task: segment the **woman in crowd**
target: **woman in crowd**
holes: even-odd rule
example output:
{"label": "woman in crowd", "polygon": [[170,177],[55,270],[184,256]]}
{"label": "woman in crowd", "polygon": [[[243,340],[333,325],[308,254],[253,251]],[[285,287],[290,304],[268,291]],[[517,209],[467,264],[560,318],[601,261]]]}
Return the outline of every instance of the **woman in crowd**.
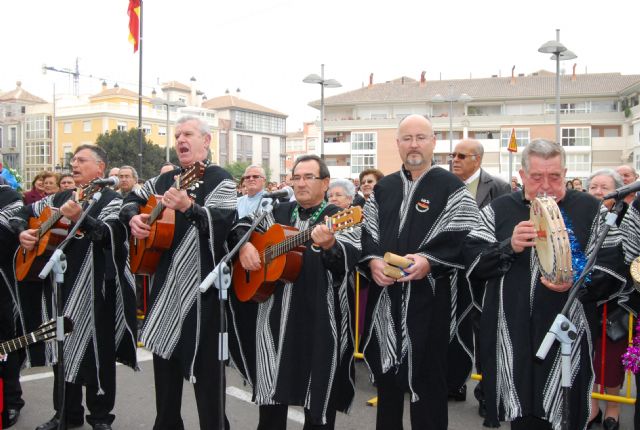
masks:
{"label": "woman in crowd", "polygon": [[361,204],[359,205],[364,206],[364,202],[369,199],[369,198],[374,188],[377,183],[384,175],[380,170],[373,168],[369,169],[364,169],[359,175],[360,190],[364,198],[363,202],[356,202],[356,204]]}
{"label": "woman in crowd", "polygon": [[337,206],[344,210],[353,204],[353,200],[355,193],[355,187],[351,181],[344,179],[337,179],[330,183],[327,193],[327,198],[329,203]]}
{"label": "woman in crowd", "polygon": [[46,195],[44,188],[43,180],[43,176],[46,172],[42,171],[33,178],[31,190],[24,194],[24,201],[25,205],[31,204],[44,198]]}
{"label": "woman in crowd", "polygon": [[59,186],[58,184],[59,178],[58,174],[53,172],[47,171],[42,175],[44,192],[47,196],[54,194],[59,191]]}
{"label": "woman in crowd", "polygon": [[[614,334],[607,331],[604,361],[605,366],[604,375],[602,373],[602,339],[602,322],[593,334],[595,354],[594,359],[594,367],[595,375],[594,392],[599,392],[604,377],[605,394],[619,395],[624,379],[624,369],[621,362],[621,356],[625,353],[628,342],[626,330],[619,330],[619,334],[614,339],[610,337]],[[596,198],[601,199],[607,194],[622,186],[622,177],[612,169],[603,169],[595,172],[588,178],[588,192]],[[616,300],[611,300],[598,307],[598,315],[603,316],[604,305],[607,305],[607,320],[614,324],[619,325],[624,319],[628,319],[628,312],[617,305]],[[606,402],[603,426],[604,430],[617,430],[619,426],[620,405],[616,402]],[[587,428],[591,428],[592,424],[601,422],[603,417],[598,400],[592,398],[591,416]],[[575,180],[582,182],[577,178],[572,182],[575,186]]]}

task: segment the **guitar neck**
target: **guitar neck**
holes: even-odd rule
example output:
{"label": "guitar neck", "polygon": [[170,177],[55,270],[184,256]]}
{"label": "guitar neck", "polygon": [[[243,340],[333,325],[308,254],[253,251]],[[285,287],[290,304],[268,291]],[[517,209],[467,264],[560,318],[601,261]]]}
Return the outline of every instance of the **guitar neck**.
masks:
{"label": "guitar neck", "polygon": [[271,258],[275,258],[281,255],[285,254],[294,249],[302,245],[311,239],[311,234],[313,227],[310,228],[299,233],[286,239],[282,242],[275,245],[270,246],[268,249],[271,255]]}
{"label": "guitar neck", "polygon": [[45,221],[42,223],[38,230],[38,237],[40,237],[55,225],[63,216],[63,215],[60,211],[56,211]]}
{"label": "guitar neck", "polygon": [[20,349],[37,342],[36,332],[32,332],[24,336],[22,336],[0,344],[0,354],[5,355],[9,353]]}
{"label": "guitar neck", "polygon": [[149,225],[153,224],[157,219],[165,208],[161,201],[158,201],[157,205],[154,207],[150,213],[147,223]]}

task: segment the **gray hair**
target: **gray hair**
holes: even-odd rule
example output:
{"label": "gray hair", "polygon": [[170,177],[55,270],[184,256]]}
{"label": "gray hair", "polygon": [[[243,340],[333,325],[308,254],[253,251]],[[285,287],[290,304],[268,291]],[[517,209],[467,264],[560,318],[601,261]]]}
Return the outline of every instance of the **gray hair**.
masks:
{"label": "gray hair", "polygon": [[348,197],[353,198],[355,195],[355,187],[353,183],[349,180],[345,179],[336,179],[330,183],[328,188],[327,193],[333,189],[338,187],[342,187]]}
{"label": "gray hair", "polygon": [[521,162],[522,167],[525,172],[528,172],[530,163],[529,162],[531,156],[536,156],[546,160],[559,156],[561,157],[561,166],[564,168],[566,164],[566,156],[564,148],[554,142],[543,139],[535,139],[525,146],[525,148],[522,153]]}
{"label": "gray hair", "polygon": [[125,165],[120,167],[120,170],[127,169],[131,170],[133,178],[137,180],[138,178],[138,174],[135,168],[134,167],[127,165]]}
{"label": "gray hair", "polygon": [[176,122],[176,126],[191,121],[196,121],[198,124],[198,128],[202,135],[212,134],[210,127],[206,121],[199,117],[191,115],[186,115],[179,118]]}
{"label": "gray hair", "polygon": [[593,178],[597,176],[607,176],[613,179],[615,188],[619,188],[623,186],[623,181],[621,176],[617,172],[612,169],[601,169],[592,173],[589,177],[587,181],[590,184]]}
{"label": "gray hair", "polygon": [[246,175],[249,170],[252,169],[259,169],[261,173],[261,174],[266,180],[266,173],[264,168],[260,165],[256,164],[252,164],[252,165],[247,166],[244,172],[244,175]]}

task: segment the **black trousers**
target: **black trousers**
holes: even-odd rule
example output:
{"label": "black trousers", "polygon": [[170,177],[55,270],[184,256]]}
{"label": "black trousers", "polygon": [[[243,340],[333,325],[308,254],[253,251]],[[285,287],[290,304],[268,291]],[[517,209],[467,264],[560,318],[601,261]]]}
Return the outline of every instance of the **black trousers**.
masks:
{"label": "black trousers", "polygon": [[[376,424],[376,430],[403,430],[403,413],[406,390],[398,385],[396,375],[388,373],[376,378],[378,398]],[[448,421],[448,410],[446,393],[438,395],[437,390],[421,390],[423,394],[417,402],[410,402],[410,420],[412,429],[429,430],[446,430]],[[438,397],[433,397],[432,394]]]}
{"label": "black trousers", "polygon": [[[184,430],[184,425],[181,416],[181,404],[184,378],[182,363],[176,358],[164,359],[154,354],[153,359],[154,375],[156,398],[156,418],[153,430]],[[219,430],[218,422],[219,418],[219,388],[220,384],[218,368],[217,345],[216,334],[212,333],[208,338],[201,341],[195,368],[196,382],[193,384],[201,430]],[[225,428],[229,430],[229,423],[225,415]]]}
{"label": "black trousers", "polygon": [[533,416],[524,416],[526,417],[521,417],[511,422],[511,430],[551,430],[552,428],[551,424],[547,421]]}
{"label": "black trousers", "polygon": [[[288,405],[263,405],[259,407],[259,422],[257,430],[286,430],[287,424]],[[335,427],[336,409],[327,409],[327,424],[323,425],[313,425],[311,419],[310,412],[305,408],[305,422],[302,430],[333,430]]]}
{"label": "black trousers", "polygon": [[22,358],[18,351],[8,354],[7,360],[4,364],[4,370],[3,375],[4,383],[3,387],[4,403],[5,410],[10,409],[20,410],[25,405],[25,401],[22,398],[22,392],[21,385],[19,380],[20,376],[20,369]]}

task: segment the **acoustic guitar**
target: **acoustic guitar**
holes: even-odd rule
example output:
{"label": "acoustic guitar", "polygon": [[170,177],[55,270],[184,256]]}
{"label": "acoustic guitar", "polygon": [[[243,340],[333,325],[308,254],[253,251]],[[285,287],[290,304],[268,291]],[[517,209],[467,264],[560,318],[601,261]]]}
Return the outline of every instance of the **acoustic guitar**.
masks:
{"label": "acoustic guitar", "polygon": [[[28,224],[28,228],[37,230],[36,235],[38,241],[32,250],[28,251],[20,245],[14,257],[16,275],[17,281],[39,281],[38,275],[46,264],[58,245],[65,239],[71,226],[71,221],[65,218],[57,208],[52,208],[46,205],[39,217],[30,217]],[[89,184],[89,185],[76,191],[76,201],[79,203],[89,200],[94,194],[102,189],[103,185]]]}
{"label": "acoustic guitar", "polygon": [[[175,229],[175,211],[164,206],[161,201],[162,195],[151,195],[145,205],[140,207],[140,214],[150,214],[146,223],[151,226],[150,235],[144,239],[130,238],[130,268],[133,273],[151,275],[155,272],[162,253],[171,247]],[[172,187],[192,193],[198,187],[205,170],[205,164],[199,161],[188,168],[176,179]],[[193,194],[189,195],[194,198]]]}
{"label": "acoustic guitar", "polygon": [[[234,264],[233,283],[236,296],[242,303],[247,301],[262,302],[271,296],[278,282],[294,282],[298,277],[303,261],[304,244],[311,239],[312,227],[300,232],[297,228],[274,223],[265,233],[253,232],[249,241],[255,246],[259,253],[261,261],[261,269],[254,271],[246,271],[238,259]],[[326,219],[325,223],[330,230],[335,232],[349,228],[361,222],[363,213],[358,205],[341,211]]]}

